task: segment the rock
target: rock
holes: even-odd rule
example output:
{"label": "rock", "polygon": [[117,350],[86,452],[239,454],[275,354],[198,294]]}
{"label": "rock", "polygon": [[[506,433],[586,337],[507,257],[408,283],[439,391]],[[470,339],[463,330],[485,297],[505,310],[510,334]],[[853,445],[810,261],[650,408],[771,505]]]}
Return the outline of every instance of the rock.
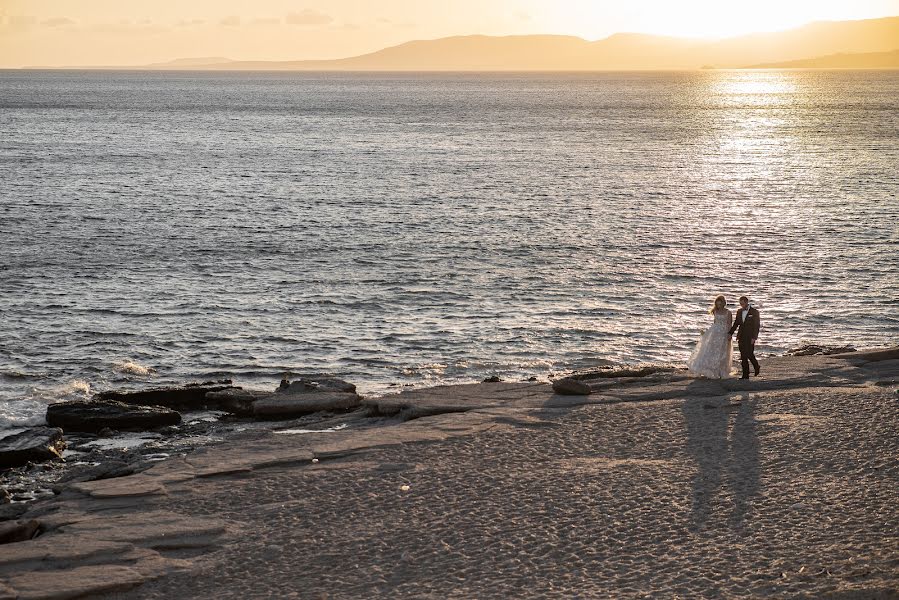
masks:
{"label": "rock", "polygon": [[59,493],[63,490],[70,484],[113,478],[129,475],[135,473],[135,465],[124,461],[114,460],[109,460],[97,465],[87,465],[74,468],[70,471],[59,478],[52,491]]}
{"label": "rock", "polygon": [[7,521],[0,524],[0,544],[6,544],[31,540],[40,527],[39,521],[33,520],[26,520]]}
{"label": "rock", "polygon": [[354,393],[329,391],[305,391],[300,393],[277,393],[265,398],[256,401],[253,405],[253,412],[258,417],[287,417],[322,411],[343,411],[357,408],[361,402],[361,397]]}
{"label": "rock", "polygon": [[11,502],[10,493],[4,488],[0,488],[0,504],[7,504]]}
{"label": "rock", "polygon": [[110,391],[102,392],[94,396],[94,400],[113,400],[129,404],[145,406],[160,406],[176,410],[204,410],[209,408],[206,398],[206,393],[232,389],[231,380],[222,380],[199,383],[195,383],[182,386],[159,388],[132,392]]}
{"label": "rock", "polygon": [[831,346],[812,344],[806,344],[790,350],[785,354],[788,356],[803,356],[826,355],[840,354],[856,352],[856,348],[849,346]]}
{"label": "rock", "polygon": [[61,428],[66,431],[98,432],[107,428],[118,430],[144,430],[181,423],[181,415],[177,412],[161,406],[135,406],[113,400],[93,400],[89,401],[73,401],[48,405],[46,418],[49,425]]}
{"label": "rock", "polygon": [[589,385],[581,381],[570,378],[565,378],[554,381],[552,384],[552,388],[556,393],[564,395],[589,395],[592,391]]}
{"label": "rock", "polygon": [[62,452],[66,446],[61,429],[48,427],[40,427],[31,429],[0,439],[0,468],[10,468],[24,465],[29,462],[42,462],[48,460],[62,460]]}
{"label": "rock", "polygon": [[486,383],[498,383],[502,381],[500,377],[495,375],[486,378],[481,382]]}
{"label": "rock", "polygon": [[258,390],[247,390],[239,388],[231,388],[219,391],[207,392],[206,397],[208,406],[234,414],[244,416],[251,416],[253,413],[253,405],[256,401],[273,395],[274,392]]}
{"label": "rock", "polygon": [[321,392],[325,391],[334,392],[355,393],[357,389],[355,385],[338,378],[329,376],[306,376],[289,383],[285,388],[284,380],[276,393],[281,394],[286,393],[290,394],[308,392]]}
{"label": "rock", "polygon": [[571,379],[580,380],[588,380],[604,378],[643,377],[658,373],[669,373],[677,371],[677,368],[669,366],[648,364],[635,366],[602,368],[598,370],[574,374],[568,377]]}
{"label": "rock", "polygon": [[2,522],[17,518],[28,511],[28,506],[20,503],[14,504],[7,504],[0,506],[0,522]]}

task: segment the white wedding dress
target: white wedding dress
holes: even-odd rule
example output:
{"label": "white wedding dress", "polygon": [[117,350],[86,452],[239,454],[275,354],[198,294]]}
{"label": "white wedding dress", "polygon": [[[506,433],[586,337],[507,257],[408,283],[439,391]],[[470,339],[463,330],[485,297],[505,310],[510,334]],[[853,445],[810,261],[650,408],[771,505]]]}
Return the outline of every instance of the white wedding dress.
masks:
{"label": "white wedding dress", "polygon": [[732,339],[729,331],[734,319],[730,310],[723,313],[715,313],[712,326],[703,332],[687,364],[691,374],[711,378],[723,378],[730,375],[732,367]]}

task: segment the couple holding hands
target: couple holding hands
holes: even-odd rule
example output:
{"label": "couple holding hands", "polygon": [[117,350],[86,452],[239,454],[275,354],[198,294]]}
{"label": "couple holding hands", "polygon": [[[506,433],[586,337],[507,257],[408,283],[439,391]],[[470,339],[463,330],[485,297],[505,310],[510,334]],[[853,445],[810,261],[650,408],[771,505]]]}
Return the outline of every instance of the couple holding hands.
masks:
{"label": "couple holding hands", "polygon": [[754,367],[754,375],[759,376],[760,366],[754,354],[754,347],[759,334],[760,326],[759,311],[750,305],[749,299],[744,295],[739,298],[740,310],[737,311],[736,320],[727,306],[726,298],[722,295],[716,298],[710,312],[713,316],[713,325],[703,332],[687,364],[691,374],[712,378],[722,378],[730,375],[732,364],[732,335],[736,332],[742,367],[742,379],[749,379],[749,363]]}

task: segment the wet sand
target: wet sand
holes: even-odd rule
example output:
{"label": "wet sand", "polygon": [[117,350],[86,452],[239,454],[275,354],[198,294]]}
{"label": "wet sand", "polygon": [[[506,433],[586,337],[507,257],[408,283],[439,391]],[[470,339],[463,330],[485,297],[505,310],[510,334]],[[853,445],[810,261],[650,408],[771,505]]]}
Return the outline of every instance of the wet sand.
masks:
{"label": "wet sand", "polygon": [[0,592],[38,598],[103,593],[112,598],[607,597],[611,598],[682,597],[899,598],[899,394],[899,347],[886,352],[823,357],[772,358],[762,362],[762,376],[747,382],[695,380],[676,373],[597,381],[590,396],[558,396],[546,383],[482,384],[422,390],[374,401],[382,412],[399,411],[394,419],[368,427],[363,419],[335,432],[296,435],[255,432],[128,477],[75,484],[56,498],[35,505],[30,514],[48,531],[32,541],[0,546]]}

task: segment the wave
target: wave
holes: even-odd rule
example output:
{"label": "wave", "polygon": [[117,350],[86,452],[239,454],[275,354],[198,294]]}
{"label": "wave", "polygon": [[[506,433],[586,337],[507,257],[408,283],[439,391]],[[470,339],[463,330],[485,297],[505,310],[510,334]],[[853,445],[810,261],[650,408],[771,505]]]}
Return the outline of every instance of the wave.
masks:
{"label": "wave", "polygon": [[143,366],[136,362],[129,359],[127,359],[114,365],[114,370],[121,373],[143,376],[147,376],[155,374],[156,370],[151,367]]}

